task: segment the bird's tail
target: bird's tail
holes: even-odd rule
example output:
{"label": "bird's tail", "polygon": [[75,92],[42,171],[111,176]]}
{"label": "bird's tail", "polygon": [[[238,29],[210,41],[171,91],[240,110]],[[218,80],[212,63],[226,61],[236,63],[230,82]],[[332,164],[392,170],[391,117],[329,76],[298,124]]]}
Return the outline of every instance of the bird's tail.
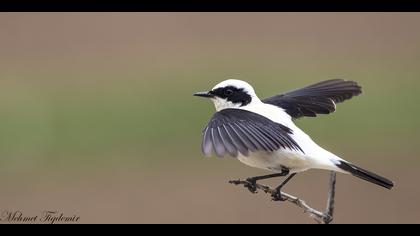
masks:
{"label": "bird's tail", "polygon": [[390,189],[394,186],[393,182],[387,179],[376,174],[361,168],[355,165],[342,160],[340,160],[335,163],[337,167],[357,177],[370,182],[386,188]]}

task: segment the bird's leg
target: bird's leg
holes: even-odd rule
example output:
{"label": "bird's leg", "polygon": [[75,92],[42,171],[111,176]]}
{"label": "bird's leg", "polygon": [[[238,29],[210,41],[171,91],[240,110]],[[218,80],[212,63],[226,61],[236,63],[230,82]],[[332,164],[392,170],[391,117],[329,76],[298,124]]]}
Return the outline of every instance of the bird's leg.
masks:
{"label": "bird's leg", "polygon": [[267,179],[276,177],[280,177],[285,176],[289,174],[289,170],[286,168],[282,168],[282,172],[268,175],[259,176],[247,178],[246,181],[249,182],[245,184],[244,187],[248,188],[249,191],[253,193],[256,193],[257,191],[256,182],[259,180]]}
{"label": "bird's leg", "polygon": [[287,183],[296,175],[296,173],[292,173],[294,174],[289,175],[279,186],[275,188],[273,193],[271,194],[273,202],[274,201],[284,201],[287,199],[284,199],[281,195],[281,190],[285,185]]}

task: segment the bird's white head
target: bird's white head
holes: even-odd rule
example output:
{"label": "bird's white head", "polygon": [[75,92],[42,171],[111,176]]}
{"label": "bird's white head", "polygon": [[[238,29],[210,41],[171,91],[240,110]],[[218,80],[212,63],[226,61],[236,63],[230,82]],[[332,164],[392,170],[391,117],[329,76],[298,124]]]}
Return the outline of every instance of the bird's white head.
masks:
{"label": "bird's white head", "polygon": [[252,86],[246,82],[239,80],[230,79],[221,82],[212,88],[214,89],[207,92],[202,92],[196,93],[193,95],[203,97],[210,98],[213,102],[217,111],[219,111],[228,108],[237,108],[260,102],[261,102],[257,96]]}

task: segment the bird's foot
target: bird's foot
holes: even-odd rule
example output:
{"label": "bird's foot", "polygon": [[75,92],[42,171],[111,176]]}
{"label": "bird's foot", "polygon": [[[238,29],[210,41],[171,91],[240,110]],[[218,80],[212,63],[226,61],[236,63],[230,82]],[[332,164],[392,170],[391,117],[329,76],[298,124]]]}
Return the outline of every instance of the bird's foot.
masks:
{"label": "bird's foot", "polygon": [[244,187],[248,188],[248,189],[250,192],[256,194],[254,193],[258,193],[257,192],[256,180],[252,178],[247,178],[246,180],[246,184],[245,182]]}
{"label": "bird's foot", "polygon": [[241,184],[246,188],[252,193],[257,193],[257,189],[258,189],[256,184],[256,180],[253,178],[248,178],[245,180],[230,180],[229,183],[232,184],[237,185],[241,185]]}
{"label": "bird's foot", "polygon": [[286,201],[287,199],[287,198],[283,196],[280,190],[281,189],[276,189],[272,192],[271,196],[272,198],[272,201]]}

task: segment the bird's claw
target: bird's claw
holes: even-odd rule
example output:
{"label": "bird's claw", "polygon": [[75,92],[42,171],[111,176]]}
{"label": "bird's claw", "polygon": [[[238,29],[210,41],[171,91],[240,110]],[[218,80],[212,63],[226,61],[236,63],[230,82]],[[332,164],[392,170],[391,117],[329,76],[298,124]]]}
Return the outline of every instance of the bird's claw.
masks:
{"label": "bird's claw", "polygon": [[244,187],[248,188],[248,189],[250,192],[255,194],[256,192],[257,194],[256,180],[250,178],[246,179],[247,184],[246,182],[244,185]]}
{"label": "bird's claw", "polygon": [[280,190],[276,190],[271,194],[272,200],[273,201],[285,201],[288,199],[282,195]]}

